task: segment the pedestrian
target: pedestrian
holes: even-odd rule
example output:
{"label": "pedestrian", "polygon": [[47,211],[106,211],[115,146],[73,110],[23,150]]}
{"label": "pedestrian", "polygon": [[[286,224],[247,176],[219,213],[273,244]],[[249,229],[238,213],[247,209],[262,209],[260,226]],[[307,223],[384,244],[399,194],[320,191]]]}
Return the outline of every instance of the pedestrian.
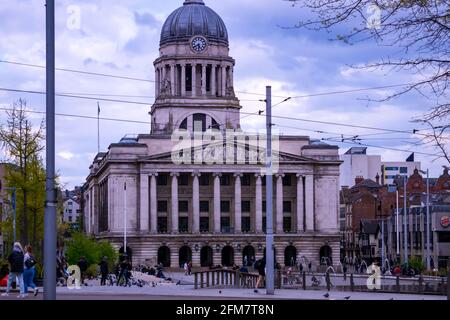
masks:
{"label": "pedestrian", "polygon": [[119,286],[121,278],[125,280],[125,286],[128,286],[128,284],[130,276],[131,264],[129,263],[127,258],[126,258],[121,262],[120,267],[120,274],[117,282],[117,286]]}
{"label": "pedestrian", "polygon": [[303,271],[303,265],[301,262],[299,266],[300,273],[304,272]]}
{"label": "pedestrian", "polygon": [[101,276],[101,286],[105,286],[106,285],[106,281],[109,273],[109,270],[107,261],[107,257],[103,257],[102,261],[99,263]]}
{"label": "pedestrian", "polygon": [[258,293],[258,289],[262,283],[263,285],[264,283],[264,282],[266,274],[265,270],[266,266],[266,260],[264,256],[262,259],[256,261],[254,266],[255,268],[258,272],[259,277],[258,278],[254,292],[257,293]]}
{"label": "pedestrian", "polygon": [[20,288],[20,293],[18,298],[25,298],[26,296],[24,289],[23,275],[24,269],[24,255],[22,247],[20,242],[14,243],[13,252],[9,255],[8,260],[10,266],[10,270],[8,278],[7,287],[6,292],[1,295],[4,296],[8,296],[11,288],[12,283],[16,278]]}
{"label": "pedestrian", "polygon": [[192,273],[192,261],[189,261],[188,266],[188,275],[191,275]]}
{"label": "pedestrian", "polygon": [[84,256],[81,256],[77,264],[78,268],[79,267],[81,275],[81,285],[85,284],[84,283],[85,275],[88,268],[88,264]]}
{"label": "pedestrian", "polygon": [[312,264],[313,263],[309,262],[308,267],[309,273],[313,272],[312,271]]}
{"label": "pedestrian", "polygon": [[37,295],[39,291],[34,282],[35,272],[36,274],[35,267],[35,266],[37,262],[33,254],[33,251],[31,245],[27,245],[29,246],[26,246],[26,252],[24,256],[24,272],[23,276],[24,284],[24,290],[25,294],[28,294],[28,287],[32,287],[34,296],[38,296]]}
{"label": "pedestrian", "polygon": [[187,276],[189,271],[188,268],[189,270],[188,263],[189,262],[185,262],[183,266],[183,268],[185,272],[185,276]]}

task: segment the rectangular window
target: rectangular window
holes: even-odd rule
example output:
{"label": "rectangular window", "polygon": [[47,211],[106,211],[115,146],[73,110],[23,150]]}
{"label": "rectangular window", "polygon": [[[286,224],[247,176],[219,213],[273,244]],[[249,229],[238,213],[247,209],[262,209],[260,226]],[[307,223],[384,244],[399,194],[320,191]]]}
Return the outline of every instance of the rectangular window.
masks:
{"label": "rectangular window", "polygon": [[192,65],[187,65],[186,68],[186,91],[192,91],[192,69],[193,71]]}
{"label": "rectangular window", "polygon": [[262,186],[266,186],[266,176],[262,176],[261,180],[262,182]]}
{"label": "rectangular window", "polygon": [[262,221],[262,228],[264,233],[268,232],[266,231],[267,229],[267,220],[265,216],[263,216]]}
{"label": "rectangular window", "polygon": [[158,201],[157,208],[158,206],[158,212],[167,212],[168,205],[167,201]]}
{"label": "rectangular window", "polygon": [[266,202],[264,199],[262,202],[262,212],[266,212]]}
{"label": "rectangular window", "polygon": [[291,201],[283,201],[283,212],[287,213],[291,213],[292,211]]}
{"label": "rectangular window", "polygon": [[199,182],[200,186],[209,186],[210,184],[210,175],[206,174],[202,174],[199,179]]}
{"label": "rectangular window", "polygon": [[168,227],[168,221],[167,217],[158,217],[158,233],[167,233]]}
{"label": "rectangular window", "polygon": [[80,214],[78,213],[81,213],[81,211],[82,210],[78,209],[77,208],[76,213]]}
{"label": "rectangular window", "polygon": [[162,173],[164,174],[158,174],[157,179],[157,185],[160,186],[167,186],[168,184],[168,174]]}
{"label": "rectangular window", "polygon": [[250,201],[242,201],[241,204],[241,210],[242,212],[246,212],[246,213],[251,211],[251,205]]}
{"label": "rectangular window", "polygon": [[250,186],[251,184],[251,175],[249,174],[244,174],[241,179],[242,179],[241,181],[241,185],[244,186]]}
{"label": "rectangular window", "polygon": [[407,174],[408,172],[408,168],[406,167],[401,167],[400,170],[400,174]]}
{"label": "rectangular window", "polygon": [[200,232],[203,233],[208,233],[209,231],[209,217],[200,217]]}
{"label": "rectangular window", "polygon": [[386,166],[385,171],[398,171],[399,169],[399,167],[387,167]]}
{"label": "rectangular window", "polygon": [[179,201],[179,212],[183,212],[184,213],[189,211],[189,202],[187,201]]}
{"label": "rectangular window", "polygon": [[284,232],[288,233],[292,231],[291,217],[283,217],[283,228]]}
{"label": "rectangular window", "polygon": [[438,232],[438,242],[443,243],[450,243],[450,232]]}
{"label": "rectangular window", "polygon": [[221,211],[222,213],[226,213],[230,212],[230,201],[221,201]]}
{"label": "rectangular window", "polygon": [[200,201],[200,212],[209,212],[209,201]]}
{"label": "rectangular window", "polygon": [[292,184],[292,176],[290,175],[285,175],[282,179],[283,186],[291,186]]}
{"label": "rectangular window", "polygon": [[70,206],[74,205],[73,204],[73,203],[69,201],[68,204]]}
{"label": "rectangular window", "polygon": [[249,217],[243,217],[242,216],[241,223],[242,232],[247,233],[251,231],[251,218]]}
{"label": "rectangular window", "polygon": [[224,233],[231,233],[231,229],[230,225],[231,221],[230,222],[230,217],[221,217],[221,232]]}
{"label": "rectangular window", "polygon": [[178,185],[181,186],[188,186],[189,184],[189,175],[187,174],[180,174],[180,176],[178,178]]}
{"label": "rectangular window", "polygon": [[231,184],[231,175],[227,174],[223,174],[220,178],[220,182],[221,186],[230,186]]}
{"label": "rectangular window", "polygon": [[72,222],[73,220],[72,216],[69,216],[68,218],[69,222]]}
{"label": "rectangular window", "polygon": [[69,209],[68,212],[69,213],[71,214],[72,213],[72,209]]}
{"label": "rectangular window", "polygon": [[189,218],[187,217],[179,217],[179,232],[182,233],[188,233],[189,231]]}

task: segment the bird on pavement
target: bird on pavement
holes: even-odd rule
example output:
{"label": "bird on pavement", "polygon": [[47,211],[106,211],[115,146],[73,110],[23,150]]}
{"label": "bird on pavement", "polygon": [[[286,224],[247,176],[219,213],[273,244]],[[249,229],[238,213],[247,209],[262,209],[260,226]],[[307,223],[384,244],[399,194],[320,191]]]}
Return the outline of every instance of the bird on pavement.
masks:
{"label": "bird on pavement", "polygon": [[323,295],[325,298],[329,298],[330,294],[329,296],[329,293],[327,293]]}
{"label": "bird on pavement", "polygon": [[343,298],[346,300],[349,300],[351,297],[352,296],[348,296]]}
{"label": "bird on pavement", "polygon": [[179,280],[176,284],[176,285],[180,285],[181,284],[181,280]]}

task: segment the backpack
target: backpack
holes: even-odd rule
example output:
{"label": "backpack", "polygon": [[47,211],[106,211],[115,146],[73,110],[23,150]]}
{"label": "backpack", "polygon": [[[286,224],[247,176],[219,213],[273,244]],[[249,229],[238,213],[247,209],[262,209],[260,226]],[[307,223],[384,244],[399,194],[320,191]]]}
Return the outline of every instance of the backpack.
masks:
{"label": "backpack", "polygon": [[25,262],[25,266],[28,270],[29,269],[35,266],[37,263],[36,258],[35,260],[34,256],[30,256]]}

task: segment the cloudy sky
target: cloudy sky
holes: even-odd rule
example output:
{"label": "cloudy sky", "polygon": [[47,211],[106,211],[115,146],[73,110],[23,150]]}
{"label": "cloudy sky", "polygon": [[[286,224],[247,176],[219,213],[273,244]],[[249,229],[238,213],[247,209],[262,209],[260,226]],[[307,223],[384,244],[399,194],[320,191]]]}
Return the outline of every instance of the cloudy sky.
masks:
{"label": "cloudy sky", "polygon": [[[265,85],[271,85],[275,96],[290,97],[363,88],[409,83],[420,75],[392,72],[385,70],[354,70],[350,66],[374,62],[384,57],[398,58],[402,54],[398,49],[382,47],[370,42],[350,46],[329,40],[333,35],[328,33],[282,28],[294,25],[309,13],[282,0],[205,0],[207,4],[220,14],[228,28],[232,56],[236,59],[235,90],[239,92],[265,93]],[[184,1],[177,0],[57,0],[56,19],[56,67],[154,80],[153,62],[158,56],[159,34],[166,17]],[[383,98],[395,92],[396,88],[335,95],[293,99],[276,107],[273,115],[411,131],[422,127],[410,121],[427,110],[434,102],[418,94],[412,94],[387,102],[367,102]],[[45,0],[11,0],[0,2],[0,60],[40,65],[45,65]],[[149,110],[154,98],[154,85],[150,82],[125,80],[63,72],[57,72],[57,92],[87,96],[136,101],[149,104],[129,104],[114,102],[101,102],[101,117],[117,118],[150,122]],[[57,169],[66,188],[82,184],[87,176],[89,166],[97,150],[97,120],[57,117]],[[309,135],[314,138],[336,138],[342,134],[351,135],[374,134],[363,140],[363,144],[434,154],[434,149],[413,145],[417,140],[412,135],[319,124],[289,120],[273,119],[280,131],[287,134]],[[0,63],[0,88],[39,91],[45,90],[45,73],[43,69]],[[150,133],[150,124],[125,123],[101,121],[101,148],[106,151],[109,144],[118,141],[127,134]],[[57,113],[97,116],[97,101],[57,97]],[[0,90],[0,107],[7,107],[20,98],[26,99],[30,110],[45,111],[45,95],[13,93]],[[238,93],[244,112],[254,112],[264,107],[259,96]],[[381,154],[384,161],[403,161],[410,153],[369,147],[370,154]],[[424,168],[430,167],[433,175],[438,177],[445,161],[432,161],[435,157],[416,155]],[[242,127],[250,132],[264,128],[264,118],[255,116],[243,118]],[[38,123],[43,116],[32,114],[33,122]],[[344,153],[352,144],[339,144]],[[0,111],[0,121],[5,122],[4,111]],[[346,25],[336,32],[345,33]],[[274,104],[284,99],[276,97]],[[77,11],[81,19],[76,21]]]}

